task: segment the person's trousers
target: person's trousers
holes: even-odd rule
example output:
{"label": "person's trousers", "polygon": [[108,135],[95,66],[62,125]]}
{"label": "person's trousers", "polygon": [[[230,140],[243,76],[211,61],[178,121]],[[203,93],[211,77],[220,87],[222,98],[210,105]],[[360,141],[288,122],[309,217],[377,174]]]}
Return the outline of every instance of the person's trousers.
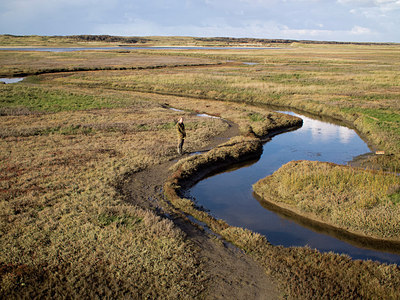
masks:
{"label": "person's trousers", "polygon": [[183,154],[183,149],[184,139],[179,139],[178,148],[178,152],[179,154]]}

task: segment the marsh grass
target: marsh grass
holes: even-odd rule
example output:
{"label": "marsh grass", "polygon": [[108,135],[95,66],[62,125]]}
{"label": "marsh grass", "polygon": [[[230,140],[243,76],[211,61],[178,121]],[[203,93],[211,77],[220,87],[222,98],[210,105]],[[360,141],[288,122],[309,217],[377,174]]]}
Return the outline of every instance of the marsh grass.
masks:
{"label": "marsh grass", "polygon": [[[107,96],[115,108],[103,108],[84,110],[69,109],[72,102],[88,97],[86,90],[76,91],[60,99],[63,111],[47,113],[40,105],[31,105],[27,114],[13,114],[12,110],[20,105],[18,98],[8,102],[9,113],[1,117],[1,165],[0,169],[1,245],[0,255],[1,297],[57,297],[92,298],[96,297],[125,298],[178,298],[193,299],[205,292],[207,275],[203,272],[196,248],[188,241],[183,233],[170,221],[159,217],[153,212],[125,205],[114,187],[116,180],[125,174],[139,171],[152,165],[174,158],[176,154],[176,133],[173,125],[181,114],[186,117],[188,135],[187,150],[203,148],[212,136],[225,130],[226,126],[222,120],[197,117],[187,112],[178,113],[140,96],[113,92],[114,96]],[[46,101],[52,103],[52,95],[58,94],[54,87],[49,94],[45,85],[32,88],[49,95]],[[66,90],[59,90],[60,95]],[[118,99],[125,100],[118,104]]]}
{"label": "marsh grass", "polygon": [[[261,108],[249,108],[244,103],[263,103],[289,106],[350,121],[375,144],[390,154],[374,158],[388,169],[398,162],[399,141],[397,116],[399,111],[398,46],[303,46],[295,50],[263,51],[143,51],[132,53],[107,52],[66,54],[2,52],[0,62],[3,75],[66,70],[70,73],[48,74],[31,77],[15,85],[0,85],[1,139],[0,195],[1,199],[0,256],[1,295],[17,298],[28,297],[122,298],[132,295],[142,298],[178,298],[189,299],[202,297],[207,288],[207,275],[203,271],[196,249],[170,221],[160,218],[153,212],[125,205],[113,186],[119,178],[175,157],[175,131],[172,124],[184,114],[188,128],[187,152],[195,151],[206,146],[210,138],[224,131],[229,126],[223,120],[198,118],[192,114],[206,112],[236,122],[244,134],[254,133],[262,136],[278,125],[275,121],[284,119],[281,115],[268,112]],[[204,221],[214,230],[252,255],[281,283],[289,298],[399,298],[399,266],[387,266],[371,262],[353,261],[347,257],[320,253],[310,249],[273,247],[261,236],[245,229],[229,227],[223,220],[213,220],[207,213],[198,210],[190,200],[177,197],[182,171],[174,170],[171,195],[175,205]],[[260,63],[253,66],[231,63],[215,66],[175,67],[180,64],[216,63],[231,59]],[[199,163],[207,163],[207,159],[196,157],[185,171],[185,176],[195,172]],[[223,147],[216,150],[218,163],[233,155],[225,152]],[[388,202],[398,206],[397,193],[393,191]],[[252,148],[257,142],[235,144]],[[172,112],[168,107],[181,108],[184,112]]]}
{"label": "marsh grass", "polygon": [[[204,112],[198,109],[200,107],[206,107],[213,111],[214,115],[229,119],[238,124],[242,132],[253,132],[259,136],[268,135],[268,127],[276,128],[275,124],[273,120],[278,113],[270,112],[266,113],[266,109],[253,107],[251,109],[243,107],[246,105],[239,105],[231,103],[225,103],[217,104],[213,102],[205,104],[202,96],[207,97],[207,94],[200,91],[196,92],[196,97],[190,101],[181,101],[178,96],[161,94],[160,96],[155,95],[154,92],[158,93],[157,80],[154,76],[147,77],[153,71],[143,70],[140,75],[134,71],[109,71],[94,73],[79,73],[72,75],[65,76],[51,75],[45,75],[41,76],[42,80],[50,82],[55,85],[60,86],[63,90],[67,84],[69,90],[73,90],[78,86],[79,91],[86,89],[102,88],[110,91],[117,90],[122,92],[127,91],[141,91],[144,98],[150,94],[153,101],[168,104],[170,99],[174,99],[174,104],[179,108],[199,113]],[[182,89],[192,88],[195,87],[195,82],[188,85],[183,76],[181,81],[186,85]],[[145,85],[142,86],[140,82],[144,80],[152,80],[154,84],[150,87]],[[281,114],[279,119],[286,119],[290,123],[292,117]],[[244,117],[241,110],[248,110],[248,116]],[[118,104],[124,103],[123,98]],[[229,115],[224,111],[229,110]],[[100,97],[97,101],[102,101]],[[229,109],[234,106],[234,109]]]}
{"label": "marsh grass", "polygon": [[265,117],[262,115],[258,113],[252,113],[248,115],[250,116],[249,117],[252,122],[258,122],[265,121]]}
{"label": "marsh grass", "polygon": [[100,96],[96,97],[91,95],[86,95],[78,93],[64,92],[57,90],[30,86],[18,85],[20,86],[10,85],[4,86],[4,85],[0,87],[0,101],[1,115],[12,113],[20,108],[24,108],[30,112],[54,112],[91,109],[113,107],[113,103],[110,102],[110,98],[105,98]]}
{"label": "marsh grass", "polygon": [[201,282],[204,278],[195,250],[171,221],[161,219],[152,212],[143,211],[132,206],[125,206],[113,188],[113,183],[120,174],[142,169],[172,154],[175,144],[169,142],[174,133],[170,132],[163,137],[153,132],[123,134],[119,131],[114,133],[98,133],[94,135],[64,135],[56,132],[46,136],[12,137],[3,138],[2,145],[1,188],[1,248],[2,274],[1,295],[11,297],[61,297],[65,296],[82,298],[105,297],[119,298],[127,295],[131,297],[174,298],[178,295],[188,299],[198,296],[205,289]]}
{"label": "marsh grass", "polygon": [[399,204],[400,179],[397,175],[380,171],[371,171],[326,163],[305,161],[288,162],[272,175],[256,183],[253,187],[255,192],[264,199],[278,205],[283,205],[287,208],[297,213],[351,232],[376,238],[399,240],[400,208]]}

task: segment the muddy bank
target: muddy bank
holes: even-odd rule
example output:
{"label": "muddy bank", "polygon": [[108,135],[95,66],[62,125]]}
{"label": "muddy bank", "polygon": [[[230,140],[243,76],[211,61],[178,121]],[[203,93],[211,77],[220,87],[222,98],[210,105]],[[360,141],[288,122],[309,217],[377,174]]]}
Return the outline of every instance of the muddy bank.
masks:
{"label": "muddy bank", "polygon": [[[280,299],[276,285],[272,279],[256,261],[238,248],[234,247],[213,234],[209,234],[201,227],[191,221],[186,214],[170,205],[169,200],[163,195],[163,184],[170,174],[170,169],[177,161],[173,160],[142,170],[133,174],[127,174],[124,178],[120,179],[116,187],[119,192],[128,203],[147,209],[154,210],[161,216],[171,219],[177,227],[181,229],[186,235],[188,240],[195,245],[202,263],[202,268],[208,276],[207,283],[207,292],[204,296],[205,299]],[[229,125],[228,130],[211,139],[207,147],[199,149],[199,152],[208,151],[218,146],[224,141],[239,134],[239,129],[237,125],[227,120]],[[182,159],[190,157],[191,153],[186,153]]]}
{"label": "muddy bank", "polygon": [[[161,216],[171,219],[177,227],[181,229],[186,235],[188,240],[195,245],[200,259],[202,263],[202,268],[208,276],[207,283],[207,292],[204,299],[278,299],[280,298],[274,281],[268,276],[260,265],[238,248],[229,246],[226,242],[220,240],[213,235],[208,234],[203,229],[190,221],[184,213],[171,207],[162,192],[162,184],[167,178],[170,173],[169,168],[174,164],[174,160],[152,167],[130,175],[125,181],[120,183],[119,190],[124,196],[126,202],[146,209],[150,209],[156,211]],[[219,142],[216,138],[214,142]]]}
{"label": "muddy bank", "polygon": [[[233,164],[259,156],[262,151],[262,144],[259,139],[251,137],[236,137],[227,142],[205,153],[189,157],[181,160],[170,168],[170,175],[167,179],[164,185],[164,192],[169,201],[177,208],[193,216],[198,220],[206,223],[215,233],[228,227],[227,223],[222,220],[217,220],[211,217],[206,212],[198,210],[192,201],[181,197],[184,187],[188,187],[205,176],[209,173]],[[212,222],[206,222],[212,220]]]}

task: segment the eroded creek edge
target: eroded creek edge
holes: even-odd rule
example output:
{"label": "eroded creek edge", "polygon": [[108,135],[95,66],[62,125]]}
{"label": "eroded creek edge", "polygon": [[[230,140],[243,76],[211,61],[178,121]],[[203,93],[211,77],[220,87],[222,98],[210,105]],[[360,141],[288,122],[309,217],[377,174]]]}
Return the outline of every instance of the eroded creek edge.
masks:
{"label": "eroded creek edge", "polygon": [[[165,163],[153,166],[133,174],[127,174],[124,179],[119,181],[117,188],[118,192],[122,195],[124,200],[130,204],[136,205],[142,208],[155,210],[160,216],[169,218],[185,233],[187,237],[199,250],[199,256],[204,265],[204,271],[209,275],[208,290],[207,298],[218,299],[280,299],[276,283],[271,277],[267,276],[263,268],[249,256],[239,249],[208,233],[201,227],[190,221],[186,214],[181,211],[174,209],[164,195],[163,186],[170,174],[170,167],[176,163],[176,158]],[[240,134],[238,126],[234,123],[227,121],[229,125],[228,129],[220,135],[213,137],[208,146],[198,151],[207,151],[216,147],[223,142]]]}

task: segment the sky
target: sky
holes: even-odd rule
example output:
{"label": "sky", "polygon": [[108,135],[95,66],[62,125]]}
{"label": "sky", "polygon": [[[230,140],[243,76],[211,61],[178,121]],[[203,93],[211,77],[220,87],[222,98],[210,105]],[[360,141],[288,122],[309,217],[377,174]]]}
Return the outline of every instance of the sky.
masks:
{"label": "sky", "polygon": [[400,0],[233,0],[69,0],[0,0],[0,34],[27,35],[69,35],[90,34],[126,36],[184,36],[207,37],[237,37],[329,41],[358,42],[400,42]]}

